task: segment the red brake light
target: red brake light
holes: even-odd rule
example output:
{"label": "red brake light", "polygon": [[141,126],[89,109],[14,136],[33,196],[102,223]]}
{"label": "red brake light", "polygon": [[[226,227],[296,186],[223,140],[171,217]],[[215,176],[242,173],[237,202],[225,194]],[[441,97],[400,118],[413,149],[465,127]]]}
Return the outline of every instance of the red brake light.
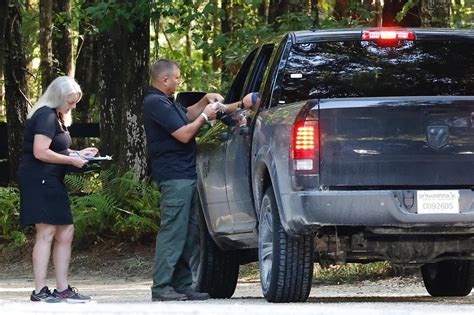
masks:
{"label": "red brake light", "polygon": [[290,156],[289,163],[290,173],[297,176],[304,175],[315,175],[319,173],[319,157],[320,145],[319,141],[320,137],[319,122],[319,105],[315,100],[311,100],[304,106],[300,110],[296,117],[292,127],[291,141],[289,146]]}
{"label": "red brake light", "polygon": [[292,164],[292,168],[294,171],[311,174],[318,173],[319,171],[319,125],[317,120],[304,120],[295,122],[293,127],[292,144],[291,154]]}
{"label": "red brake light", "polygon": [[294,126],[293,133],[293,159],[313,159],[314,155],[316,136],[316,130],[315,121],[303,121],[298,123]]}
{"label": "red brake light", "polygon": [[371,30],[364,30],[362,33],[362,40],[385,41],[389,41],[410,40],[415,40],[416,38],[414,31],[408,30],[390,30],[376,29]]}

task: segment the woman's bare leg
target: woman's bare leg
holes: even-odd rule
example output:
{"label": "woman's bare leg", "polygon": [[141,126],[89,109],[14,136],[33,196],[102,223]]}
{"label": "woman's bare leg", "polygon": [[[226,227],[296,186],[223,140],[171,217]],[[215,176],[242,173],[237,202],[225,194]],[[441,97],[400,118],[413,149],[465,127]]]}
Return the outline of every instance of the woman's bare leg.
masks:
{"label": "woman's bare leg", "polygon": [[56,230],[56,226],[47,224],[36,224],[36,238],[32,256],[33,264],[33,269],[35,285],[35,289],[37,293],[46,285],[46,281],[48,265],[51,253],[51,249],[52,241],[54,237]]}
{"label": "woman's bare leg", "polygon": [[74,230],[74,225],[57,225],[56,228],[55,240],[53,252],[53,260],[55,269],[56,281],[56,287],[59,292],[68,288],[68,275],[71,252]]}

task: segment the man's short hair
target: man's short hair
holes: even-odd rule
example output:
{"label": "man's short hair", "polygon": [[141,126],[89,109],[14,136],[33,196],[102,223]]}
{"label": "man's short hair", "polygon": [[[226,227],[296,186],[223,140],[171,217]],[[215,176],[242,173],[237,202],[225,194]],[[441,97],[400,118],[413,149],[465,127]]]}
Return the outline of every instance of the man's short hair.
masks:
{"label": "man's short hair", "polygon": [[175,68],[175,67],[179,69],[179,65],[176,61],[165,59],[160,59],[152,65],[151,71],[151,75],[152,79],[153,80],[157,79],[159,76],[172,73]]}

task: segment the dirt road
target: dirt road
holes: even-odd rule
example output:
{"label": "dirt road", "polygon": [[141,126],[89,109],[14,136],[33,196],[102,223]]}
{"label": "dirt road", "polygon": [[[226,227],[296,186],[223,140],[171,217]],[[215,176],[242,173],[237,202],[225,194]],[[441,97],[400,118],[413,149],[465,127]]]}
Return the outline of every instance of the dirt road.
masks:
{"label": "dirt road", "polygon": [[[84,293],[92,296],[96,305],[110,305],[107,303],[135,303],[135,305],[150,305],[151,293],[150,295],[152,256],[152,249],[147,248],[129,249],[119,249],[111,250],[97,250],[93,252],[80,252],[75,254],[71,266],[71,276],[70,283]],[[466,298],[432,298],[426,292],[420,278],[416,276],[407,278],[398,277],[379,280],[368,280],[349,283],[321,283],[315,280],[308,302],[300,304],[334,305],[353,304],[355,308],[364,306],[365,313],[372,308],[367,305],[375,303],[382,310],[387,309],[420,308],[421,314],[425,313],[422,306],[433,306],[452,307],[460,311],[468,310],[466,314],[474,314],[474,297],[472,293]],[[22,309],[29,310],[34,303],[28,302],[29,295],[34,287],[31,274],[31,264],[28,252],[14,252],[6,256],[0,256],[0,311],[11,311],[10,307],[18,302]],[[225,305],[238,309],[240,304],[263,305],[274,305],[266,302],[263,298],[258,280],[245,279],[239,282],[237,289],[232,299],[226,300],[212,300],[198,303],[195,305]],[[53,271],[51,269],[49,286],[54,288],[53,277]],[[196,314],[201,314],[194,308],[189,308]],[[449,313],[453,310],[441,309]],[[418,312],[408,312],[413,315]]]}

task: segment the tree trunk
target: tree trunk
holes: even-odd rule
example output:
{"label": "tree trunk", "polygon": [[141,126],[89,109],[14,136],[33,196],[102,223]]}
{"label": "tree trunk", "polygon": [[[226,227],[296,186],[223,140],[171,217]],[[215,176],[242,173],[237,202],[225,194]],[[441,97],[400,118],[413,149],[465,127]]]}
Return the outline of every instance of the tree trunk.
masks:
{"label": "tree trunk", "polygon": [[231,0],[222,0],[222,6],[223,16],[221,21],[221,25],[222,33],[225,34],[230,34],[232,31],[232,26],[231,22],[232,14]]}
{"label": "tree trunk", "polygon": [[336,0],[334,7],[333,15],[336,20],[341,20],[346,16],[349,6],[349,0]]}
{"label": "tree trunk", "polygon": [[311,14],[313,21],[313,27],[314,29],[318,29],[320,28],[319,9],[318,0],[311,0]]}
{"label": "tree trunk", "polygon": [[[213,44],[216,40],[216,39],[220,33],[219,17],[217,14],[213,14],[212,25],[212,40]],[[212,58],[212,70],[216,72],[220,69],[222,65],[218,56],[216,50],[212,50],[211,54]],[[217,11],[218,9],[218,0],[211,0],[215,10]]]}
{"label": "tree trunk", "polygon": [[[261,21],[263,24],[267,24],[268,23],[269,9],[269,0],[262,0],[260,5],[258,8],[258,16],[259,16]],[[318,1],[316,0],[311,0],[314,1]]]}
{"label": "tree trunk", "polygon": [[270,23],[275,31],[279,29],[281,23],[277,18],[282,15],[286,14],[290,12],[290,1],[292,0],[270,0],[269,17],[269,25]]}
{"label": "tree trunk", "polygon": [[72,41],[70,37],[69,27],[71,22],[71,0],[55,0],[53,3],[54,27],[52,46],[52,50],[55,62],[55,67],[56,69],[55,74],[59,73],[63,75],[73,76],[73,58]]}
{"label": "tree trunk", "polygon": [[[99,69],[97,47],[97,36],[90,31],[87,27],[88,23],[82,18],[79,23],[79,37],[77,51],[77,56],[75,76],[76,80],[80,84],[83,94],[81,101],[77,104],[75,118],[76,121],[84,123],[90,122],[91,114],[97,103],[96,98],[98,90],[99,79],[98,73]],[[86,9],[93,4],[94,0],[88,0],[83,5],[82,9]]]}
{"label": "tree trunk", "polygon": [[372,19],[369,23],[370,26],[376,27],[379,25],[378,22],[379,16],[380,0],[372,1],[374,0],[362,0],[362,4],[364,9],[370,12],[375,12]]}
{"label": "tree trunk", "polygon": [[281,25],[281,21],[278,20],[278,17],[290,13],[294,13],[299,14],[304,13],[311,14],[312,10],[310,7],[314,1],[303,1],[281,0],[270,0],[269,9],[269,13],[268,24],[272,26],[275,31],[278,31]]}
{"label": "tree trunk", "polygon": [[[186,42],[185,49],[186,55],[190,60],[192,57],[192,47],[191,28],[191,23],[183,23],[183,21],[180,21],[180,24],[186,28],[185,39],[186,39],[185,44]],[[184,0],[184,5],[187,9],[188,10],[192,10],[192,0]]]}
{"label": "tree trunk", "polygon": [[8,154],[10,173],[10,182],[16,179],[16,171],[18,167],[22,152],[22,142],[23,138],[22,133],[28,110],[28,90],[26,76],[26,61],[22,38],[21,28],[22,24],[21,16],[19,8],[19,4],[17,0],[9,0],[8,16],[6,21],[5,40],[5,53],[4,57],[5,71],[6,103],[9,156]]}
{"label": "tree trunk", "polygon": [[152,24],[154,35],[154,37],[150,39],[153,43],[153,51],[149,54],[151,54],[150,59],[155,61],[159,60],[159,55],[160,45],[159,41],[160,23],[160,16],[153,17]]}
{"label": "tree trunk", "polygon": [[53,64],[52,45],[52,0],[39,0],[40,18],[39,23],[40,30],[39,34],[40,52],[40,64],[41,74],[42,90],[45,91],[47,87],[52,81],[54,78]]}
{"label": "tree trunk", "polygon": [[383,9],[380,0],[376,0],[375,2],[374,9],[376,13],[372,26],[378,27],[382,27],[383,21]]}
{"label": "tree trunk", "polygon": [[0,118],[5,117],[4,96],[4,68],[5,36],[5,28],[8,15],[8,1],[0,1]]}
{"label": "tree trunk", "polygon": [[[229,39],[231,39],[232,35],[232,11],[231,0],[222,0],[222,6],[223,16],[221,20],[221,33]],[[231,77],[231,69],[227,68],[224,54],[222,54],[220,62],[224,70],[221,73],[221,82],[228,82]]]}
{"label": "tree trunk", "polygon": [[420,0],[420,5],[421,27],[450,27],[451,0]]}
{"label": "tree trunk", "polygon": [[[146,175],[147,168],[145,136],[143,124],[143,110],[142,106],[143,96],[149,82],[149,45],[150,41],[149,32],[149,19],[134,22],[134,30],[130,31],[122,24],[117,24],[109,31],[101,33],[99,41],[99,59],[102,67],[99,84],[101,123],[101,151],[105,154],[113,155],[116,164],[120,170],[131,170],[141,178]],[[133,6],[133,1],[126,1],[126,2]]]}
{"label": "tree trunk", "polygon": [[279,0],[269,0],[268,17],[268,25],[272,25],[273,27],[276,23],[276,18],[277,18],[279,14],[278,9],[278,4]]}

